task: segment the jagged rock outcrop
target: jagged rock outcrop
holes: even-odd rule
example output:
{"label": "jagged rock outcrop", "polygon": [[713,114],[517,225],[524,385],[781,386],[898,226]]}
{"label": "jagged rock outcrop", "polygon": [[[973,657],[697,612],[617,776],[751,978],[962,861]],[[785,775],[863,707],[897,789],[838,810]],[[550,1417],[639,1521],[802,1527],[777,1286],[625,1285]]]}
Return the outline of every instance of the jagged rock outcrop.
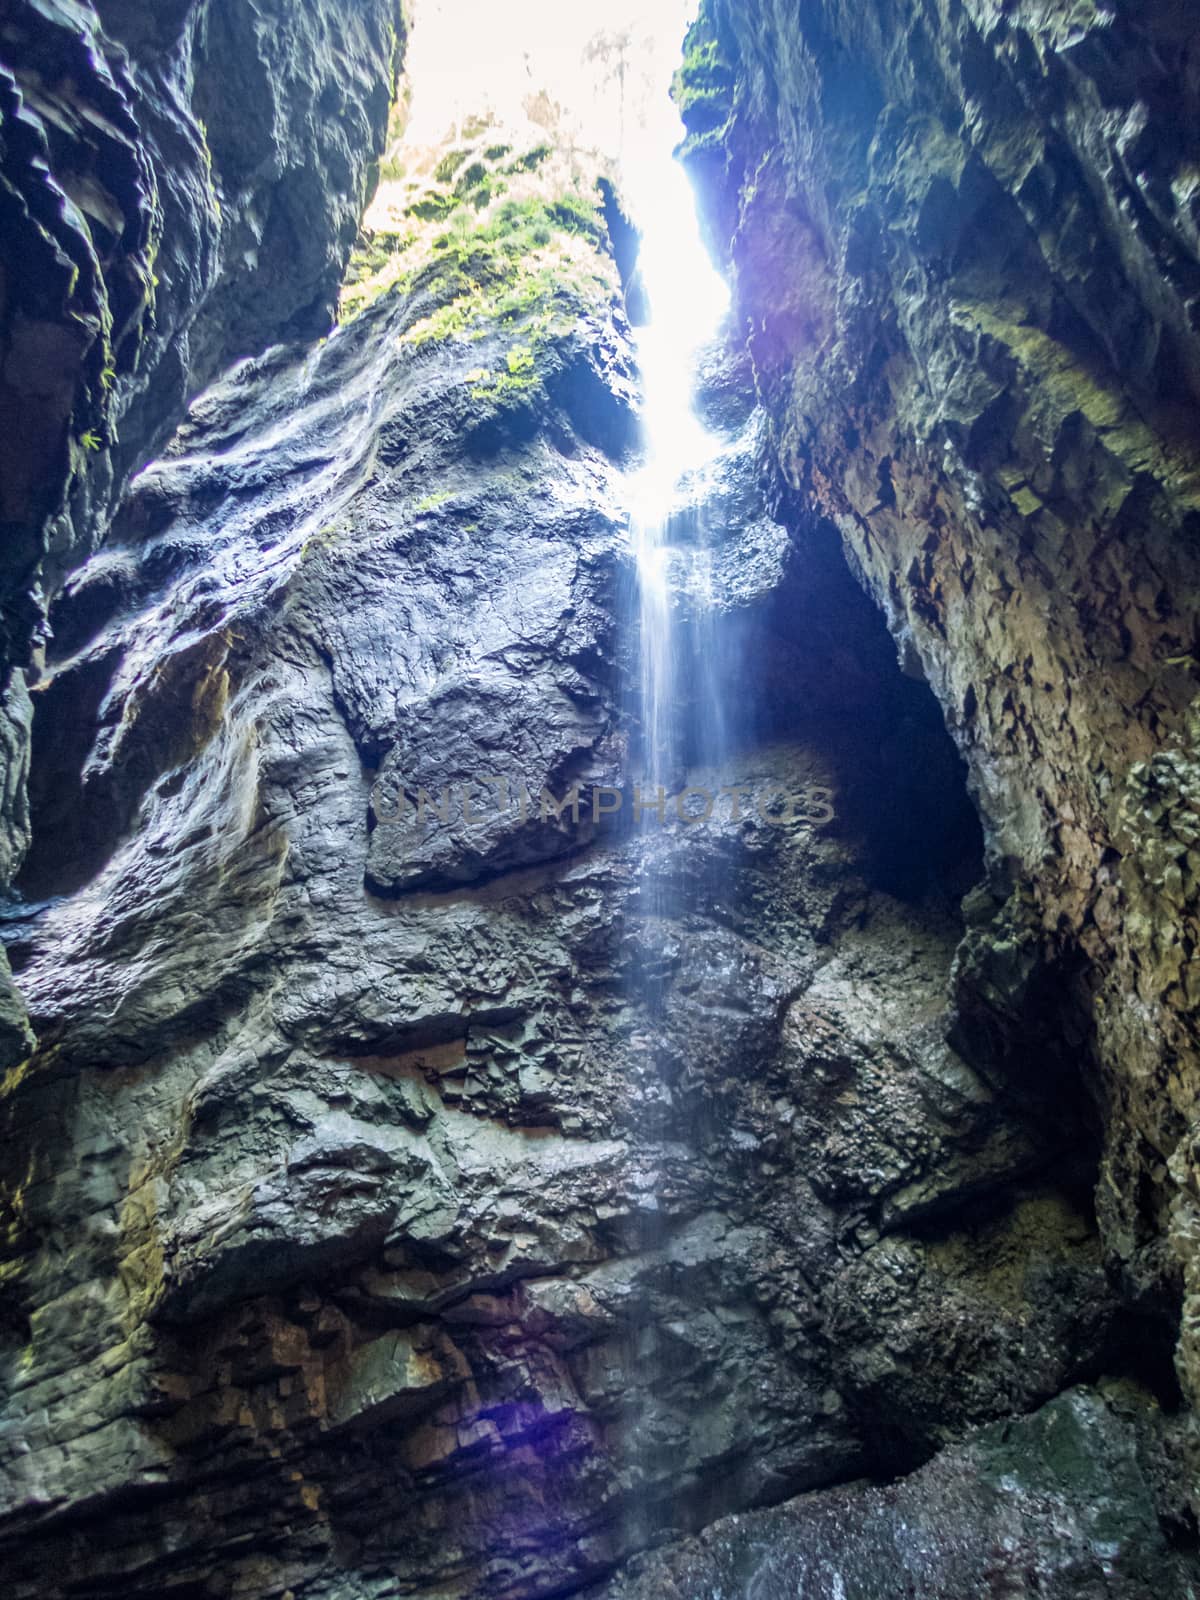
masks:
{"label": "jagged rock outcrop", "polygon": [[981,901],[958,967],[963,1029],[1019,1070],[1030,1018],[1053,1004],[1104,1120],[1105,1150],[1098,1197],[1107,1262],[1129,1296],[1174,1323],[1187,1285],[1178,1364],[1191,1395],[1197,1392],[1196,978],[1196,681],[1200,253],[1194,151],[1200,125],[1195,27],[1177,5],[814,4],[800,11],[715,0],[678,85],[714,241],[733,270],[738,308],[781,467],[802,503],[832,519],[864,584],[884,612],[908,670],[928,678],[964,755],[986,832],[995,917]]}
{"label": "jagged rock outcrop", "polygon": [[[1160,1491],[1177,1467],[1165,1461],[1138,1396],[1113,1386],[1107,1393],[1073,1390],[1030,1417],[980,1430],[905,1481],[888,1487],[854,1486],[804,1498],[784,1508],[720,1521],[694,1541],[645,1563],[638,1576],[603,1589],[604,1600],[720,1600],[733,1593],[759,1600],[845,1600],[891,1600],[902,1594],[938,1600],[999,1593],[1033,1593],[1055,1599],[1094,1594],[1136,1600],[1148,1593],[1184,1598],[1193,1593],[1194,1565],[1171,1546],[1169,1511]],[[1013,1572],[1020,1572],[1020,1590],[1011,1588]]]}
{"label": "jagged rock outcrop", "polygon": [[20,0],[5,8],[0,43],[3,122],[0,191],[5,243],[4,299],[0,309],[0,473],[4,550],[1,577],[4,657],[22,666],[41,617],[39,591],[55,592],[65,571],[95,547],[128,474],[161,448],[181,417],[185,401],[234,359],[255,353],[278,339],[326,332],[387,123],[401,40],[395,0],[368,0],[349,9],[321,3],[240,5],[230,0],[181,0],[150,8],[126,0],[57,4]]}
{"label": "jagged rock outcrop", "polygon": [[[0,529],[0,887],[6,891],[30,844],[26,800],[29,728],[25,673],[40,669],[47,607],[68,573],[100,543],[125,482],[171,435],[190,396],[232,361],[282,337],[316,336],[327,329],[384,134],[403,41],[396,0],[369,0],[348,10],[329,4],[244,6],[236,0],[177,0],[148,9],[134,0],[13,0],[0,17]],[[0,956],[0,1061],[19,1062],[33,1043],[22,1003]]]}
{"label": "jagged rock outcrop", "polygon": [[[869,447],[822,410],[802,472],[804,355],[826,311],[797,216],[797,150],[769,162],[760,49],[796,25],[746,8],[745,33],[694,57],[680,84],[719,211],[744,211],[733,260],[753,336],[709,353],[699,400],[725,449],[673,522],[673,538],[707,547],[715,604],[680,589],[677,626],[691,660],[721,659],[737,721],[719,769],[686,751],[693,801],[733,785],[699,821],[634,813],[627,481],[638,451],[636,372],[605,209],[571,166],[475,131],[409,184],[397,220],[357,253],[338,331],[317,341],[299,280],[325,288],[326,234],[265,329],[245,286],[216,277],[184,319],[206,379],[238,355],[120,499],[106,542],[64,581],[34,702],[29,811],[12,783],[2,801],[31,842],[5,936],[39,1040],[3,1081],[0,1267],[0,1553],[17,1599],[86,1593],[533,1600],[601,1584],[634,1552],[679,1535],[684,1544],[617,1579],[612,1594],[794,1593],[800,1582],[859,1600],[903,1582],[1016,1589],[1032,1570],[1048,1594],[1186,1594],[1196,1572],[1171,1369],[1175,1307],[1148,1253],[1110,1271],[1119,1192],[1094,1209],[1099,1159],[1123,1124],[1096,1109],[1085,968],[1034,935],[1041,884],[986,802],[991,878],[982,890],[983,846],[960,762],[928,685],[896,666],[897,617],[934,687],[1000,629],[928,652],[947,578],[917,606],[907,567],[882,616],[856,578],[873,576],[815,445],[840,438],[839,472]],[[932,420],[878,414],[895,436],[884,537],[906,538]],[[208,38],[237,58],[222,87],[258,126],[250,8],[213,7]],[[950,476],[929,481],[946,514],[929,569],[972,530]],[[803,126],[832,130],[867,104],[849,72]],[[967,752],[979,787],[990,679],[980,667]],[[223,159],[245,175],[255,134],[226,127]],[[150,46],[140,10],[112,5],[105,24]],[[300,33],[339,21],[316,2],[294,11]],[[706,692],[700,675],[679,685],[681,726]],[[19,731],[31,707],[15,692],[5,713]]]}
{"label": "jagged rock outcrop", "polygon": [[[1129,1366],[1142,1335],[1106,1282],[1088,1209],[1093,1151],[1057,1079],[1015,1096],[946,1044],[946,983],[960,931],[953,900],[979,871],[974,822],[932,700],[895,669],[889,639],[831,543],[796,550],[763,498],[761,427],[733,362],[713,361],[708,406],[732,431],[695,525],[724,576],[720,628],[736,630],[762,719],[744,722],[736,769],[688,775],[695,788],[747,785],[747,811],[692,825],[590,821],[593,790],[626,785],[628,653],[616,596],[630,581],[621,506],[633,432],[631,357],[614,268],[583,203],[527,199],[447,229],[441,248],[323,345],[245,362],[200,400],[161,461],[139,477],[108,539],[55,606],[53,655],[37,694],[27,909],[10,936],[42,1048],[8,1085],[3,1116],[23,1155],[8,1179],[4,1538],[13,1594],[46,1594],[48,1548],[91,1581],[150,1595],[170,1585],[369,1596],[386,1570],[413,1592],[532,1596],[587,1584],[639,1544],[808,1487],[913,1465],[969,1424],[1035,1406],[1078,1378]],[[487,776],[529,786],[532,810],[486,798]],[[677,916],[651,915],[658,874],[685,886]],[[764,795],[826,795],[783,823]],[[578,783],[581,820],[540,809]],[[569,285],[542,267],[565,251],[577,266]]]}

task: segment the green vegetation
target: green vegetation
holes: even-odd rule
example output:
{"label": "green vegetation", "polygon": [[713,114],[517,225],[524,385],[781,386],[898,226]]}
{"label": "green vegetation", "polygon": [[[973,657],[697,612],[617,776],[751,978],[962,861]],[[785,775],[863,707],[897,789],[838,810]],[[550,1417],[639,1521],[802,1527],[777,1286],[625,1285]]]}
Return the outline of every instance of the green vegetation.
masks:
{"label": "green vegetation", "polygon": [[481,337],[490,327],[536,318],[543,334],[568,311],[573,322],[585,300],[602,284],[591,249],[571,248],[575,240],[597,246],[602,225],[596,203],[577,193],[549,201],[539,198],[505,201],[485,220],[473,226],[468,215],[456,217],[452,226],[432,242],[436,260],[425,283],[436,282],[446,297],[438,309],[406,332],[405,340],[417,346],[454,336]]}
{"label": "green vegetation", "polygon": [[452,498],[449,491],[438,491],[430,494],[418,501],[414,509],[418,513],[431,512]]}
{"label": "green vegetation", "polygon": [[342,297],[341,306],[343,320],[350,320],[386,291],[395,288],[406,289],[412,274],[406,270],[405,255],[418,240],[418,231],[414,228],[402,233],[379,233],[366,238],[355,253]]}
{"label": "green vegetation", "polygon": [[481,339],[494,330],[512,329],[513,339],[500,369],[480,368],[468,375],[473,400],[502,407],[519,402],[540,389],[548,346],[571,329],[598,295],[611,292],[596,253],[603,227],[597,201],[576,191],[552,197],[506,201],[474,225],[468,213],[460,213],[433,243],[435,260],[418,281],[446,297],[438,308],[407,331],[405,340],[417,348],[452,338]]}
{"label": "green vegetation", "polygon": [[494,201],[507,192],[508,186],[502,178],[491,176],[474,191],[470,197],[471,204],[478,210],[483,210]]}
{"label": "green vegetation", "polygon": [[523,379],[532,375],[535,369],[535,360],[533,351],[529,347],[522,345],[515,345],[509,351],[506,359],[509,376],[515,380]]}
{"label": "green vegetation", "polygon": [[548,159],[552,152],[552,148],[547,142],[536,146],[512,162],[505,170],[510,174],[533,172]]}
{"label": "green vegetation", "polygon": [[553,225],[567,232],[586,238],[597,247],[602,246],[605,238],[605,228],[601,217],[599,204],[595,194],[588,196],[576,192],[564,194],[547,206],[548,214]]}
{"label": "green vegetation", "polygon": [[489,177],[489,168],[483,161],[474,161],[467,167],[455,185],[455,194],[461,198],[465,198],[471,191],[483,183]]}
{"label": "green vegetation", "polygon": [[91,428],[79,435],[79,442],[86,451],[93,452],[99,451],[102,447],[104,442],[100,435]]}
{"label": "green vegetation", "polygon": [[[511,145],[494,144],[483,150],[461,142],[443,154],[424,179],[419,176],[422,158],[417,152],[417,173],[401,181],[406,169],[400,144],[393,148],[389,165],[394,171],[397,196],[388,209],[397,223],[364,233],[352,258],[341,300],[342,321],[350,320],[392,289],[407,293],[435,253],[448,252],[447,261],[463,253],[452,248],[481,227],[473,213],[488,215],[476,241],[486,249],[511,222],[510,213],[497,218],[495,208],[510,186],[495,164],[511,153]],[[584,203],[568,197],[564,203],[572,214],[564,216],[560,225],[575,228],[587,227],[592,220]],[[438,319],[434,329],[439,336],[460,331],[457,315]],[[531,165],[537,165],[550,147],[539,147]],[[543,242],[548,242],[554,223],[552,219]],[[467,266],[472,279],[480,276]]]}
{"label": "green vegetation", "polygon": [[406,215],[425,221],[440,221],[450,216],[460,203],[459,198],[452,194],[436,191],[427,194],[407,208]]}
{"label": "green vegetation", "polygon": [[724,124],[728,117],[734,79],[732,70],[722,53],[718,42],[700,21],[692,27],[685,42],[685,59],[673,78],[672,95],[689,132],[703,132]]}
{"label": "green vegetation", "polygon": [[468,166],[455,184],[454,195],[459,201],[468,201],[477,210],[483,210],[507,190],[507,184],[482,161],[475,161]]}
{"label": "green vegetation", "polygon": [[[383,226],[364,236],[354,257],[342,299],[342,320],[348,320],[393,289],[419,300],[423,315],[399,336],[416,351],[452,340],[479,341],[500,335],[499,349],[467,376],[472,400],[499,408],[524,404],[541,392],[556,341],[570,333],[588,310],[611,299],[616,271],[604,252],[607,235],[597,192],[589,192],[573,157],[545,142],[518,154],[501,142],[485,145],[479,131],[463,128],[452,147],[439,153],[416,151],[409,176],[382,205]],[[416,506],[417,513],[433,511],[449,496],[431,493]]]}
{"label": "green vegetation", "polygon": [[515,400],[540,387],[537,352],[533,346],[517,343],[509,349],[506,358],[506,370],[500,374],[484,368],[470,375],[472,399],[501,405]]}
{"label": "green vegetation", "polygon": [[470,154],[469,148],[459,147],[448,152],[434,168],[434,179],[441,184],[447,184],[451,182],[462,165],[468,158]]}

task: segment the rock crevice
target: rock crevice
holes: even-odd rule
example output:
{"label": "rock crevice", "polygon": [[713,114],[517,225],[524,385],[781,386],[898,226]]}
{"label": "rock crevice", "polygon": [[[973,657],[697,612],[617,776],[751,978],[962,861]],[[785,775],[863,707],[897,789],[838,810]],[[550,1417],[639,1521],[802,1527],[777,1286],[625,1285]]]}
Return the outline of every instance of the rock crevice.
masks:
{"label": "rock crevice", "polygon": [[[1076,8],[1063,17],[1040,6],[811,7],[794,19],[770,5],[726,6],[717,1],[693,38],[687,155],[707,196],[710,236],[734,274],[737,304],[780,467],[802,502],[837,526],[851,565],[886,617],[903,662],[931,684],[968,766],[987,841],[990,886],[1003,911],[970,934],[956,969],[964,1021],[1002,1029],[1036,994],[1069,993],[1067,1036],[1103,1119],[1105,1143],[1099,1201],[1108,1262],[1133,1298],[1169,1310],[1191,1279],[1196,1035],[1190,773],[1194,743],[1198,477],[1195,184],[1188,173],[1197,117],[1195,47],[1173,6]],[[1196,1383],[1189,1311],[1178,1360],[1189,1394]]]}

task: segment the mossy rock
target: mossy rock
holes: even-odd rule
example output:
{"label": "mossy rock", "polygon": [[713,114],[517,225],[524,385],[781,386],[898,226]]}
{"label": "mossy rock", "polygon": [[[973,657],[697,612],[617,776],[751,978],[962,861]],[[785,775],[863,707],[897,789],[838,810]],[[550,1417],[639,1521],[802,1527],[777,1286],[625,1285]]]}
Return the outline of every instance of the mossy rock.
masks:
{"label": "mossy rock", "polygon": [[689,134],[696,135],[707,133],[724,126],[732,108],[734,72],[705,21],[701,19],[690,30],[685,43],[684,59],[673,80],[672,95]]}
{"label": "mossy rock", "polygon": [[456,195],[433,192],[424,196],[407,208],[405,214],[423,221],[435,221],[442,220],[450,216],[460,204],[460,200]]}
{"label": "mossy rock", "polygon": [[438,183],[447,184],[453,180],[459,169],[468,158],[470,154],[469,148],[459,147],[448,152],[437,165],[434,170],[434,177]]}
{"label": "mossy rock", "polygon": [[534,147],[513,161],[505,170],[510,174],[534,171],[549,158],[552,153],[552,148],[547,142]]}
{"label": "mossy rock", "polygon": [[454,192],[459,198],[465,198],[471,191],[484,183],[489,178],[489,167],[482,161],[477,160],[470,163],[462,173],[455,185]]}

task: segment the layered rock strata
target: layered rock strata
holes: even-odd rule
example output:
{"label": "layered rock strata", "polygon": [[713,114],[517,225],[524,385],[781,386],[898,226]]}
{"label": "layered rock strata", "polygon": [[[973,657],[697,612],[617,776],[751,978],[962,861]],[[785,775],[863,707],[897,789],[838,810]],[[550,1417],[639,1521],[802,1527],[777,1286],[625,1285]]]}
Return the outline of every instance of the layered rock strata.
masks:
{"label": "layered rock strata", "polygon": [[994,918],[982,903],[958,965],[963,1028],[1022,1067],[1022,1016],[1054,1008],[1104,1124],[1104,1153],[1098,1199],[1107,1264],[1131,1300],[1175,1323],[1183,1296],[1179,1370],[1192,1397],[1200,1380],[1196,1344],[1197,862],[1196,681],[1200,253],[1194,151],[1199,122],[1195,33],[1183,8],[1170,4],[1105,6],[816,4],[796,14],[771,4],[712,4],[677,85],[714,244],[733,272],[737,305],[780,467],[803,505],[836,525],[853,568],[886,617],[906,669],[930,682],[967,764],[986,835]]}
{"label": "layered rock strata", "polygon": [[[980,664],[963,767],[930,687],[1037,605],[1023,588],[940,654],[928,648],[949,582],[938,564],[973,530],[951,474],[929,479],[928,583],[891,548],[863,556],[845,505],[872,435],[843,433],[846,395],[801,408],[822,301],[809,262],[800,157],[871,103],[849,69],[794,121],[796,139],[767,160],[786,99],[762,74],[801,68],[795,18],[749,8],[696,47],[681,84],[721,237],[732,238],[739,323],[705,367],[700,400],[724,447],[675,532],[709,549],[714,605],[680,594],[677,627],[726,661],[740,728],[724,768],[683,774],[711,817],[636,815],[628,751],[636,735],[625,499],[637,448],[636,377],[613,246],[595,193],[486,134],[447,156],[398,229],[365,242],[335,335],[283,320],[300,341],[251,354],[214,382],[121,500],[107,540],[63,585],[34,706],[28,851],[7,941],[39,1042],[4,1079],[0,1355],[0,1548],[14,1596],[210,1594],[359,1600],[397,1594],[527,1600],[595,1587],[649,1543],[683,1542],[616,1577],[611,1594],[893,1594],[901,1580],[950,1594],[1039,1580],[1049,1595],[1186,1593],[1196,1577],[1172,1365],[1176,1304],[1162,1246],[1123,1250],[1115,1221],[1158,1191],[1128,1192],[1114,1156],[1123,1135],[1089,1001],[1114,974],[1068,923],[1046,935],[1048,867],[1034,874],[1017,814],[1035,780],[1006,745],[982,759],[994,679]],[[878,538],[910,536],[918,472],[950,457],[931,420],[878,413],[895,437]],[[1065,723],[1087,740],[1120,720],[1120,699],[1083,676]],[[888,359],[857,374],[865,395],[909,369]],[[863,202],[908,170],[892,153]],[[927,62],[896,87],[932,95]],[[919,262],[935,243],[896,225]],[[986,865],[966,770],[986,823]]]}

